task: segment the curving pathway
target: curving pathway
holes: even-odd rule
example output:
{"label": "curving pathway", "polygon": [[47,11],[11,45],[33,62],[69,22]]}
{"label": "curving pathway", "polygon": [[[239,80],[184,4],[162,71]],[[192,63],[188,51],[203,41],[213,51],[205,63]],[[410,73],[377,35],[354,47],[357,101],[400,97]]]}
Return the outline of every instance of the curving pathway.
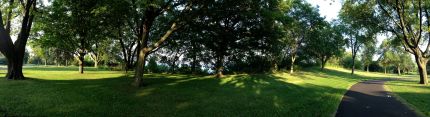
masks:
{"label": "curving pathway", "polygon": [[402,103],[394,98],[389,91],[384,90],[384,82],[387,80],[368,80],[370,81],[365,81],[358,83],[354,85],[347,91],[342,100],[340,104],[336,113],[336,117],[419,117],[419,115]]}

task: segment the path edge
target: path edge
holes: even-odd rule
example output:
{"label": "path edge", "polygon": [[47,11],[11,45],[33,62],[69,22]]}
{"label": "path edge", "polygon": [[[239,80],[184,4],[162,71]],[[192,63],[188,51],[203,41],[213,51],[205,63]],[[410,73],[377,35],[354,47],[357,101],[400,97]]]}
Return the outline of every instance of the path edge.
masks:
{"label": "path edge", "polygon": [[351,83],[351,85],[347,87],[346,91],[345,91],[340,99],[341,99],[338,104],[336,109],[331,115],[331,117],[335,117],[338,111],[340,105],[345,95],[349,90],[351,87],[358,83],[362,82],[363,81],[359,81],[355,83]]}
{"label": "path edge", "polygon": [[426,115],[415,106],[407,102],[407,101],[397,94],[391,91],[393,90],[387,86],[385,83],[388,82],[389,82],[391,81],[387,81],[385,82],[384,83],[383,88],[388,92],[386,93],[388,93],[394,97],[395,99],[396,100],[400,102],[405,105],[406,105],[407,109],[408,108],[417,114],[418,116],[423,117],[427,117]]}

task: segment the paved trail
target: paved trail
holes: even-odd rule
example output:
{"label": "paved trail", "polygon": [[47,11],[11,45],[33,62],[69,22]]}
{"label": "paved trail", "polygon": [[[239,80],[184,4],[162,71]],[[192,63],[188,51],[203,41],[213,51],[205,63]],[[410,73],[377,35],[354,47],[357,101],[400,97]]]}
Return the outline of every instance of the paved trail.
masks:
{"label": "paved trail", "polygon": [[385,90],[383,86],[385,81],[383,80],[369,80],[371,81],[366,81],[358,83],[352,86],[347,92],[344,96],[340,104],[335,117],[419,117],[419,115],[402,103],[394,98],[390,93]]}

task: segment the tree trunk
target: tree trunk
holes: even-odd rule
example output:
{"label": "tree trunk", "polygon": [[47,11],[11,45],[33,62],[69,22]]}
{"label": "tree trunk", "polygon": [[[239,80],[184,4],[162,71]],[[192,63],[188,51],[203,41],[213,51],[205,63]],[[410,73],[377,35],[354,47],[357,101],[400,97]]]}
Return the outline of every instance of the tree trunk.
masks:
{"label": "tree trunk", "polygon": [[[24,1],[20,1],[24,7],[24,8],[21,15],[23,16],[20,31],[18,35],[17,40],[13,44],[9,33],[10,29],[10,22],[11,18],[12,17],[8,16],[6,29],[5,29],[2,21],[0,24],[0,52],[7,58],[8,62],[8,71],[6,75],[7,80],[8,79],[15,80],[20,80],[24,79],[24,76],[22,72],[24,54],[25,52],[25,46],[26,46],[30,31],[33,21],[34,14],[30,13],[31,11],[35,9],[36,5],[36,1],[31,0],[26,0],[25,4]],[[10,5],[14,2],[11,0]],[[1,21],[2,20],[4,18],[0,17]]]}
{"label": "tree trunk", "polygon": [[[128,72],[129,64],[128,56],[126,50],[126,49],[122,36],[122,31],[120,26],[118,29],[118,37],[120,44],[122,52],[123,57],[124,59],[123,58],[125,65],[125,67],[124,68],[126,73]],[[129,52],[128,54],[130,54]]]}
{"label": "tree trunk", "polygon": [[276,61],[273,61],[272,63],[271,72],[275,73],[276,72],[278,71],[278,65]]}
{"label": "tree trunk", "polygon": [[7,79],[10,80],[24,80],[25,78],[22,72],[22,64],[21,64],[15,61],[20,61],[16,59],[15,60],[11,59],[8,59],[8,70],[6,76]]}
{"label": "tree trunk", "polygon": [[326,56],[325,56],[321,58],[321,70],[324,70],[326,64],[329,58]]}
{"label": "tree trunk", "polygon": [[387,71],[385,66],[384,69],[384,74],[387,74]]}
{"label": "tree trunk", "polygon": [[218,78],[222,78],[223,76],[223,72],[222,74],[223,70],[223,66],[224,56],[220,55],[217,56],[216,67],[216,77]]}
{"label": "tree trunk", "polygon": [[294,63],[296,58],[295,57],[297,56],[293,55],[291,57],[291,64],[290,69],[290,73],[294,73]]}
{"label": "tree trunk", "polygon": [[83,74],[84,72],[84,55],[86,54],[82,53],[79,53],[79,58],[78,56],[79,62],[79,73]]}
{"label": "tree trunk", "polygon": [[147,55],[147,51],[144,50],[146,49],[141,49],[140,48],[139,53],[136,69],[135,74],[135,79],[132,85],[138,87],[140,87],[144,85],[143,78],[145,66],[146,59]]}
{"label": "tree trunk", "polygon": [[192,56],[191,70],[192,74],[196,74],[197,58],[195,54],[195,53],[195,52],[193,52],[194,54],[192,55],[193,57]]}
{"label": "tree trunk", "polygon": [[397,72],[399,76],[401,75],[401,71],[399,66],[397,66]]}
{"label": "tree trunk", "polygon": [[355,59],[356,57],[357,56],[353,55],[352,60],[352,67],[351,74],[354,74],[355,70]]}
{"label": "tree trunk", "polygon": [[98,61],[94,61],[94,68],[98,68]]}
{"label": "tree trunk", "polygon": [[45,59],[44,61],[44,65],[46,68],[47,65],[47,61],[49,60]]}
{"label": "tree trunk", "polygon": [[367,65],[366,67],[366,71],[369,72],[369,66],[371,65]]}
{"label": "tree trunk", "polygon": [[420,76],[420,80],[419,83],[422,84],[426,85],[428,84],[427,73],[426,64],[427,66],[428,59],[424,58],[419,54],[414,54],[415,59],[418,66],[418,71]]}

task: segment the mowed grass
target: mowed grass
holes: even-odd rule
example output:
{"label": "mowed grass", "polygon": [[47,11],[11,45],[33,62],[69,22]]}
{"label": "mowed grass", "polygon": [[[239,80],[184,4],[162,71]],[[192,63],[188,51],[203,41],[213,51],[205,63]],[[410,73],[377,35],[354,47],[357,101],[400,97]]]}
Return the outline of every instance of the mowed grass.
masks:
{"label": "mowed grass", "polygon": [[[382,74],[374,73],[356,72],[360,75],[350,75],[348,70],[335,68],[331,68],[321,72],[317,69],[309,69],[292,74],[283,73],[269,74],[250,74],[228,75],[224,78],[220,79],[209,76],[176,75],[168,74],[147,74],[144,79],[148,86],[140,88],[131,87],[132,76],[124,74],[124,72],[106,71],[91,68],[84,74],[77,74],[77,68],[71,67],[26,67],[24,73],[29,79],[21,81],[7,81],[3,77],[0,81],[0,113],[12,116],[182,116],[186,117],[195,116],[305,116],[313,117],[318,116],[333,116],[343,95],[350,86],[362,80],[380,78],[387,78]],[[4,76],[5,71],[0,71],[0,76]]]}
{"label": "mowed grass", "polygon": [[386,83],[387,88],[388,88],[393,92],[402,98],[402,101],[406,101],[409,105],[410,106],[420,112],[426,116],[430,116],[430,86],[426,86],[419,84],[418,85],[419,80],[417,75],[410,75],[408,76],[403,76],[395,80]]}

